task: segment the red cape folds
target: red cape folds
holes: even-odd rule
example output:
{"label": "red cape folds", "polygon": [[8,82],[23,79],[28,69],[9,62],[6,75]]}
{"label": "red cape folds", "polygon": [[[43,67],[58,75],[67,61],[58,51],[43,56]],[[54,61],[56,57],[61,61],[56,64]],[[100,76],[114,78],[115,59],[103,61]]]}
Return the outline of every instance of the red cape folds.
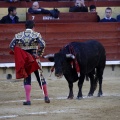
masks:
{"label": "red cape folds", "polygon": [[39,69],[39,68],[38,64],[33,56],[27,52],[18,47],[15,47],[14,50],[15,63],[16,75],[16,79],[25,78],[29,76],[27,75],[29,75],[33,72]]}

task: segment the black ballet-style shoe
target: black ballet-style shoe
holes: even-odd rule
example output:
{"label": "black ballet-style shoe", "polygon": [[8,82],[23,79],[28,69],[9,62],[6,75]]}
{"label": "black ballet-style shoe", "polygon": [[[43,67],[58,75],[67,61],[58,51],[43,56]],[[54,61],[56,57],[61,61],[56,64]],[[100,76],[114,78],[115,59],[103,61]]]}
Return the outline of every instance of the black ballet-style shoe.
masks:
{"label": "black ballet-style shoe", "polygon": [[29,101],[25,101],[27,102],[23,102],[23,105],[31,105],[31,102]]}
{"label": "black ballet-style shoe", "polygon": [[46,96],[44,99],[45,103],[50,103],[50,99]]}

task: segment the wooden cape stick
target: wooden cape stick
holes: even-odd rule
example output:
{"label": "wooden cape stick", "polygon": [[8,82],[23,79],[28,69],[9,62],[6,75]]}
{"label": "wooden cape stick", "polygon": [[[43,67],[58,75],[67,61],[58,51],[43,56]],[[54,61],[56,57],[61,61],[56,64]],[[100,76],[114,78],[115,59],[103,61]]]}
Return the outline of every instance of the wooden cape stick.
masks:
{"label": "wooden cape stick", "polygon": [[38,59],[36,59],[37,62],[40,68],[41,69],[38,69],[40,79],[41,87],[43,94],[45,97],[45,93],[44,92],[42,82],[44,81],[41,79],[44,79],[44,77],[42,73],[43,73],[43,72],[40,60]]}

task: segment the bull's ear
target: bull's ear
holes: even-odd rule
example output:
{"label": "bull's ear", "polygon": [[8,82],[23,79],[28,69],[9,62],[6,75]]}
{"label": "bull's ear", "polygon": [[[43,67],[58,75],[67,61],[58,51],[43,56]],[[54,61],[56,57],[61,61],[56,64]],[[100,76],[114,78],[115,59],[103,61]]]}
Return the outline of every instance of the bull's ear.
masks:
{"label": "bull's ear", "polygon": [[49,54],[45,56],[43,56],[43,57],[48,59],[50,62],[54,62],[54,54]]}

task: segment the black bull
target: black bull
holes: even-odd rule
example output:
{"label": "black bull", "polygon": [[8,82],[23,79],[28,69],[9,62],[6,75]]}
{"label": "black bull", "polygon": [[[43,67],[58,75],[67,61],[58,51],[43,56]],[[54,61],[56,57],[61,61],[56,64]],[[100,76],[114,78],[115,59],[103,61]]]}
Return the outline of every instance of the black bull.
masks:
{"label": "black bull", "polygon": [[[106,57],[105,50],[101,43],[98,43],[100,42],[93,40],[89,40],[91,41],[81,42],[72,42],[67,45],[63,48],[59,52],[55,54],[50,54],[43,57],[49,59],[49,61],[55,62],[55,66],[54,64],[55,70],[55,75],[58,77],[62,77],[60,76],[64,75],[68,83],[69,89],[69,94],[68,98],[72,99],[74,95],[73,94],[73,83],[77,81],[78,79],[78,87],[79,89],[77,97],[79,99],[83,98],[82,97],[82,88],[85,76],[87,75],[90,79],[91,86],[89,91],[88,96],[92,96],[96,88],[97,82],[98,81],[99,81],[99,85],[98,96],[101,96],[102,94],[102,86],[103,72],[105,67]],[[76,65],[76,60],[80,70],[80,76],[78,76],[75,65]],[[73,60],[73,65],[71,65],[71,63]]]}

